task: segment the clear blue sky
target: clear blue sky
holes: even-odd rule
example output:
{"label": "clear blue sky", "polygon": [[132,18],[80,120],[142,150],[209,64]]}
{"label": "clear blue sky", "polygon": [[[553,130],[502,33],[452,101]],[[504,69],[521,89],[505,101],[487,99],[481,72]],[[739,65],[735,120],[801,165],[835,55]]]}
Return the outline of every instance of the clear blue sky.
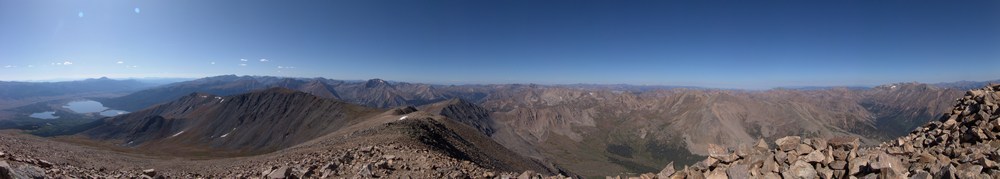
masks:
{"label": "clear blue sky", "polygon": [[200,77],[227,74],[361,79],[378,78],[401,81],[436,83],[612,83],[703,86],[737,88],[764,88],[783,86],[869,85],[905,81],[933,82],[1000,79],[1000,1],[935,1],[913,0],[897,1],[793,0],[771,1],[664,0],[594,1],[570,0],[251,0],[1,0],[0,9],[0,80],[35,80],[98,77]]}

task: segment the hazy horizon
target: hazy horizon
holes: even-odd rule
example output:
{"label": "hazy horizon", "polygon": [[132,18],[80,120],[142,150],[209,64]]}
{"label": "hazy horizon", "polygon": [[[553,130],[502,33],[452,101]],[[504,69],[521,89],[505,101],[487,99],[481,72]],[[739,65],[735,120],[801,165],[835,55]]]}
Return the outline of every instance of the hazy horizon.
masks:
{"label": "hazy horizon", "polygon": [[913,81],[927,83],[994,80],[1000,78],[1000,3],[996,1],[940,2],[886,1],[726,1],[706,2],[684,1],[642,1],[620,2],[590,1],[505,1],[501,2],[467,1],[210,1],[138,1],[116,0],[96,2],[65,0],[40,1],[16,0],[0,1],[0,57],[0,80],[11,81],[83,79],[105,76],[116,78],[196,78],[228,74],[364,80],[378,78],[396,81],[439,84],[613,84],[694,86],[716,88],[762,89],[793,86],[864,86]]}
{"label": "hazy horizon", "polygon": [[[98,77],[78,78],[50,79],[48,80],[5,80],[10,82],[61,82],[76,81],[92,79],[107,78],[115,80],[151,80],[159,82],[167,81],[170,82],[179,82],[195,80],[205,78],[231,75],[242,76],[270,77],[287,78],[300,78],[304,79],[321,78],[336,80],[353,81],[363,81],[375,79],[380,79],[392,82],[397,82],[416,83],[438,85],[493,85],[516,84],[528,84],[551,85],[555,86],[562,85],[617,85],[642,86],[647,86],[654,87],[658,86],[671,87],[689,87],[715,89],[757,90],[767,90],[784,88],[788,88],[837,87],[876,87],[874,86],[902,83],[908,83],[913,82],[927,84],[949,83],[960,82],[983,82],[1000,80],[1000,78],[993,79],[977,80],[942,81],[938,82],[908,81],[902,81],[874,84],[840,85],[778,85],[771,87],[757,88],[726,86],[708,86],[694,85],[672,84],[640,84],[618,83],[519,83],[515,82],[511,83],[483,83],[461,82],[431,82],[407,81],[379,78],[355,79],[343,79],[324,77],[304,77],[282,76],[258,75],[247,75],[225,74],[223,75],[218,75],[198,77],[112,77],[102,76]],[[2,83],[4,80],[0,80]]]}

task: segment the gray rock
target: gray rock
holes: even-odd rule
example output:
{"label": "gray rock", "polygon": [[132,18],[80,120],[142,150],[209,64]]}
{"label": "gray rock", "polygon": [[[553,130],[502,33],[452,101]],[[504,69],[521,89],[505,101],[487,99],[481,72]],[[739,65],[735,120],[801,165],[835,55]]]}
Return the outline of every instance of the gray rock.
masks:
{"label": "gray rock", "polygon": [[142,171],[145,176],[147,176],[152,177],[157,175],[157,173],[155,169],[147,169]]}
{"label": "gray rock", "polygon": [[5,161],[0,161],[0,178],[6,179],[13,178],[14,178],[13,174],[11,169],[12,169],[11,165]]}
{"label": "gray rock", "polygon": [[35,163],[39,166],[43,168],[49,168],[53,166],[53,164],[52,163],[45,160],[39,160]]}
{"label": "gray rock", "polygon": [[916,170],[912,176],[910,176],[910,179],[930,179],[932,178],[931,174],[925,171],[921,170]]}
{"label": "gray rock", "polygon": [[18,167],[17,168],[15,174],[15,178],[24,178],[41,179],[46,178],[45,174],[45,170],[37,166],[31,165],[22,165]]}
{"label": "gray rock", "polygon": [[685,178],[688,179],[705,179],[705,175],[703,173],[695,171],[687,170],[686,173],[687,174]]}
{"label": "gray rock", "polygon": [[536,178],[538,174],[535,172],[531,170],[526,170],[528,171],[521,172],[523,173],[516,178],[520,179],[532,179]]}
{"label": "gray rock", "polygon": [[710,172],[706,175],[706,179],[727,179],[729,178],[725,170],[721,168],[718,168]]}
{"label": "gray rock", "polygon": [[830,168],[836,170],[842,170],[846,169],[847,163],[846,161],[834,161],[829,164]]}
{"label": "gray rock", "polygon": [[839,137],[834,137],[827,141],[830,146],[834,148],[840,149],[844,149],[849,151],[852,150],[857,149],[860,144],[860,139],[856,137],[838,136]]}
{"label": "gray rock", "polygon": [[286,166],[283,166],[270,172],[267,176],[268,178],[275,179],[279,179],[288,178],[292,171],[290,167]]}
{"label": "gray rock", "polygon": [[708,144],[707,148],[706,146],[707,153],[708,151],[709,156],[717,159],[728,156],[729,154],[726,149],[720,146],[713,144]]}
{"label": "gray rock", "polygon": [[668,178],[675,173],[674,163],[672,162],[671,162],[665,166],[657,175],[660,178]]}
{"label": "gray rock", "polygon": [[849,160],[850,151],[848,151],[844,149],[833,149],[831,153],[834,159],[834,160],[845,161]]}
{"label": "gray rock", "polygon": [[949,164],[946,164],[936,171],[937,172],[933,171],[931,173],[933,174],[933,178],[953,178],[951,179],[958,177],[955,175],[959,172],[958,171],[955,167]]}
{"label": "gray rock", "polygon": [[900,178],[906,178],[906,176],[894,169],[888,168],[890,169],[881,169],[879,174],[879,178],[885,178],[889,179]]}
{"label": "gray rock", "polygon": [[817,150],[816,151],[812,151],[812,152],[807,154],[806,156],[799,158],[802,161],[813,163],[817,163],[822,162],[825,158],[823,154],[819,151]]}
{"label": "gray rock", "polygon": [[803,144],[799,144],[799,145],[795,150],[798,154],[799,155],[805,155],[810,153],[814,151],[813,147],[809,146],[811,145]]}
{"label": "gray rock", "polygon": [[782,177],[776,173],[770,172],[767,173],[763,175],[765,176],[762,178],[769,179],[782,179]]}
{"label": "gray rock", "polygon": [[787,136],[777,139],[775,142],[778,147],[781,151],[788,151],[796,149],[799,145],[802,139],[798,136]]}
{"label": "gray rock", "polygon": [[812,147],[817,150],[819,150],[826,149],[828,145],[828,141],[826,139],[820,138],[816,138],[812,139]]}
{"label": "gray rock", "polygon": [[852,159],[851,159],[848,164],[849,165],[848,172],[849,175],[855,175],[859,173],[868,166],[869,160],[867,157],[857,157]]}
{"label": "gray rock", "polygon": [[791,177],[798,179],[814,179],[818,177],[818,174],[816,170],[811,165],[807,163],[802,161],[797,161],[799,162],[795,162],[792,166],[791,165],[787,172],[789,173]]}
{"label": "gray rock", "polygon": [[821,179],[830,179],[834,178],[834,175],[833,170],[828,169],[824,167],[820,168],[818,168],[816,169],[817,173]]}
{"label": "gray rock", "polygon": [[833,178],[848,178],[847,171],[845,170],[833,170]]}
{"label": "gray rock", "polygon": [[755,146],[757,149],[768,150],[769,150],[769,146],[763,139],[759,139],[756,144]]}
{"label": "gray rock", "polygon": [[779,169],[780,165],[776,162],[774,157],[769,154],[764,158],[764,161],[761,169],[761,171],[765,173],[772,172],[779,172]]}
{"label": "gray rock", "polygon": [[750,173],[748,170],[748,166],[746,165],[738,164],[740,165],[735,165],[731,166],[727,169],[726,173],[729,178],[736,179],[746,179],[750,178]]}
{"label": "gray rock", "polygon": [[968,164],[966,163],[957,168],[959,173],[958,176],[960,178],[981,178],[977,176],[982,172],[983,168],[982,166],[978,165]]}

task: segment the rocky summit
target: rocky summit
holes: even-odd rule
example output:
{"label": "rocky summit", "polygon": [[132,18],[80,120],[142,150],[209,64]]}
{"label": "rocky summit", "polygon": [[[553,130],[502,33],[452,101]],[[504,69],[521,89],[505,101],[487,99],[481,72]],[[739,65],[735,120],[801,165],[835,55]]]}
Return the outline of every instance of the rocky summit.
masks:
{"label": "rocky summit", "polygon": [[761,140],[755,145],[746,145],[730,149],[710,145],[710,156],[695,164],[676,171],[673,166],[669,165],[657,174],[649,173],[640,176],[644,178],[800,178],[808,179],[817,178],[915,178],[923,179],[936,178],[1000,178],[1000,167],[997,163],[1000,158],[1000,135],[1000,85],[991,85],[980,89],[968,91],[964,97],[957,99],[957,103],[950,112],[942,116],[940,120],[934,121],[917,128],[908,135],[890,141],[877,146],[867,147],[860,147],[860,141],[857,137],[804,138],[797,136],[788,136],[775,140],[772,146]]}

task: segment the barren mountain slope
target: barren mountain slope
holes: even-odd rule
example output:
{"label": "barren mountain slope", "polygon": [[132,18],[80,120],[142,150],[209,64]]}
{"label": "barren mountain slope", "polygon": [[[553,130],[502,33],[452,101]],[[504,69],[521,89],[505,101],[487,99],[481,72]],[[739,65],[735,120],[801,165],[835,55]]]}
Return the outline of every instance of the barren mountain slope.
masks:
{"label": "barren mountain slope", "polygon": [[[13,154],[9,161],[16,166],[40,166],[37,160],[23,160],[27,157],[58,162],[46,164],[44,171],[48,176],[93,174],[104,176],[140,176],[140,169],[155,168],[162,172],[153,175],[184,177],[207,176],[226,177],[280,175],[304,177],[312,176],[371,177],[379,176],[444,177],[500,175],[506,172],[536,171],[540,174],[551,175],[565,172],[553,166],[524,157],[501,146],[475,128],[443,116],[407,108],[400,108],[387,111],[377,110],[281,88],[275,88],[245,94],[221,97],[205,94],[192,94],[170,103],[115,118],[109,118],[103,125],[86,132],[81,136],[59,138],[74,144],[49,141],[21,135],[9,135],[11,141],[33,141],[29,142],[3,142],[0,149]],[[88,150],[97,154],[84,156],[70,155],[45,156],[44,153],[54,152],[69,154],[82,152]],[[244,155],[244,157],[226,158],[229,154]]]}
{"label": "barren mountain slope", "polygon": [[331,99],[320,98],[315,96],[282,88],[274,88],[233,96],[218,96],[194,93],[175,101],[146,110],[106,119],[105,124],[84,132],[84,135],[101,140],[111,140],[125,146],[138,147],[151,151],[174,153],[183,151],[212,152],[240,154],[254,154],[274,151],[304,142],[358,122],[372,115],[375,110]]}
{"label": "barren mountain slope", "polygon": [[[445,114],[478,128],[511,150],[536,159],[552,161],[566,165],[574,171],[588,171],[595,175],[611,172],[640,172],[657,170],[671,160],[690,164],[698,159],[690,153],[705,155],[708,143],[731,147],[754,142],[761,138],[772,140],[786,135],[819,136],[847,135],[860,137],[863,143],[871,144],[900,135],[945,111],[951,100],[961,95],[961,91],[915,83],[900,83],[871,88],[849,88],[781,89],[757,91],[674,88],[627,88],[579,85],[559,86],[509,84],[501,85],[471,85],[449,86],[392,82],[376,79],[365,81],[342,81],[323,79],[308,79],[314,82],[296,82],[266,77],[240,77],[234,79],[255,79],[260,84],[293,84],[294,89],[320,95],[322,91],[316,82],[322,82],[342,100],[371,107],[415,106],[428,105],[420,108],[439,114],[440,102],[458,98],[477,107],[462,107],[461,113]],[[204,88],[199,87],[168,90],[193,92]],[[224,83],[243,84],[238,80],[230,80]],[[220,86],[238,87],[245,86],[228,84]],[[616,89],[638,89],[633,91],[620,91]],[[227,79],[231,77],[223,76],[210,78]]]}
{"label": "barren mountain slope", "polygon": [[958,99],[950,111],[941,117],[917,128],[906,135],[874,147],[861,147],[858,138],[841,136],[829,138],[804,138],[797,136],[782,137],[773,143],[778,147],[773,149],[761,139],[757,144],[740,146],[731,151],[719,146],[710,146],[710,156],[695,164],[678,170],[670,166],[657,173],[648,173],[642,175],[651,178],[922,178],[1000,178],[1000,169],[997,164],[1000,159],[1000,107],[1000,85],[991,85],[984,88],[968,91],[964,97]]}
{"label": "barren mountain slope", "polygon": [[[490,117],[498,122],[498,131],[494,138],[514,150],[538,158],[549,158],[573,171],[593,176],[616,172],[641,172],[657,170],[670,161],[690,164],[696,160],[686,152],[705,155],[707,144],[718,144],[724,147],[732,147],[752,143],[760,138],[771,140],[784,136],[797,135],[816,137],[833,136],[856,136],[868,143],[891,137],[893,131],[911,129],[925,120],[895,117],[897,116],[914,117],[939,115],[944,110],[942,106],[962,93],[952,89],[923,88],[918,84],[899,84],[896,90],[881,89],[863,90],[840,88],[821,90],[779,90],[757,91],[705,90],[673,89],[634,93],[610,91],[593,91],[552,87],[544,87],[498,91],[485,98],[482,106],[493,111]],[[617,165],[607,167],[608,162]]]}

